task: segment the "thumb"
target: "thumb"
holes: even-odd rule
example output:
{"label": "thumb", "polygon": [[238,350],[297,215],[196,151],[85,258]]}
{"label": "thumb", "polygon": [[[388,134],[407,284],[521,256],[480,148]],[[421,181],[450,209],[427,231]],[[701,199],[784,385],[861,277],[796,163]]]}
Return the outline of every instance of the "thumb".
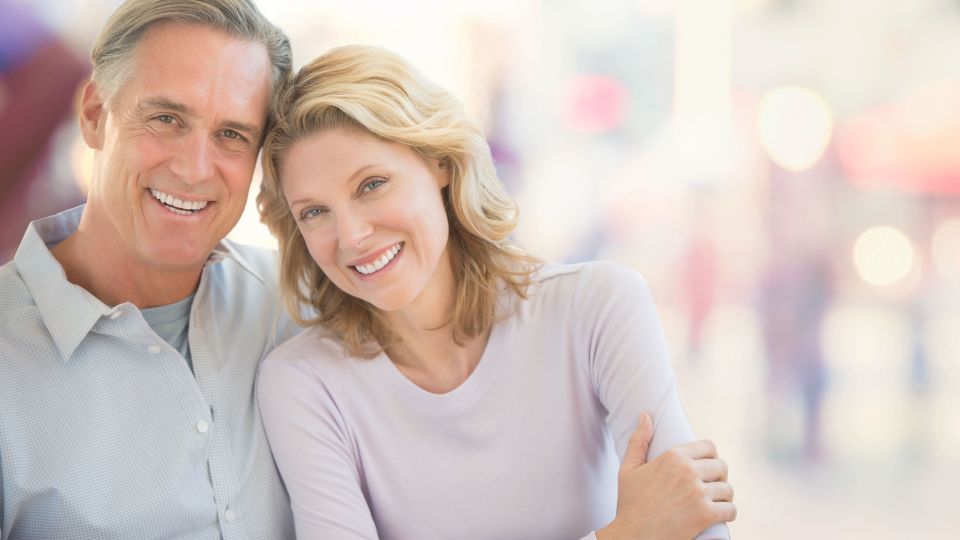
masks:
{"label": "thumb", "polygon": [[622,465],[623,471],[630,471],[640,467],[646,462],[649,446],[653,433],[652,421],[648,413],[642,411],[637,427],[629,439],[627,448]]}

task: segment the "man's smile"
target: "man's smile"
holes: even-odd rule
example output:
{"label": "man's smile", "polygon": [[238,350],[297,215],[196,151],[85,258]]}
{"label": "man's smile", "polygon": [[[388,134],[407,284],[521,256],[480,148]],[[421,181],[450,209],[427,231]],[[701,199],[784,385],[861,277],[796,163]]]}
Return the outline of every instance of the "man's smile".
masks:
{"label": "man's smile", "polygon": [[211,201],[202,200],[192,201],[185,201],[178,198],[173,195],[151,188],[149,190],[154,199],[163,204],[166,208],[174,213],[181,215],[193,215],[199,213],[209,205]]}

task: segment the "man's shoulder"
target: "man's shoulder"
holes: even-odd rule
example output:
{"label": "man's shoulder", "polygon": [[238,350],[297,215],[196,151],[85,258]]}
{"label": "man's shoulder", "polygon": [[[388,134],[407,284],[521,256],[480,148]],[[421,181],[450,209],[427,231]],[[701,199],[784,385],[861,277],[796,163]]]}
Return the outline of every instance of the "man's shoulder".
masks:
{"label": "man's shoulder", "polygon": [[217,283],[208,287],[209,293],[198,296],[208,302],[213,300],[213,314],[225,321],[231,321],[227,328],[243,327],[251,331],[259,330],[255,321],[259,319],[269,326],[267,351],[272,350],[281,343],[304,330],[294,322],[284,308],[279,289],[279,256],[277,251],[267,248],[241,244],[228,240],[223,240],[216,250],[224,257],[220,262],[208,265],[208,270],[218,276]]}
{"label": "man's shoulder", "polygon": [[[9,367],[22,364],[24,350],[47,350],[47,345],[53,347],[53,342],[48,340],[49,332],[43,328],[45,324],[29,288],[21,276],[15,263],[12,261],[0,266],[0,296],[2,307],[0,311],[0,367]],[[0,380],[5,376],[0,373]]]}
{"label": "man's shoulder", "polygon": [[0,283],[7,285],[7,280],[11,278],[15,278],[19,279],[19,275],[16,266],[15,261],[11,260],[1,265],[0,266]]}
{"label": "man's shoulder", "polygon": [[0,310],[0,319],[4,319],[12,312],[12,308],[22,307],[30,305],[34,305],[30,291],[26,283],[23,279],[14,261],[10,261],[0,266],[0,295],[3,299],[3,310]]}
{"label": "man's shoulder", "polygon": [[256,275],[262,278],[267,284],[272,285],[276,283],[279,270],[279,256],[277,250],[239,243],[226,239],[221,242],[232,252],[233,257],[241,266],[245,266]]}

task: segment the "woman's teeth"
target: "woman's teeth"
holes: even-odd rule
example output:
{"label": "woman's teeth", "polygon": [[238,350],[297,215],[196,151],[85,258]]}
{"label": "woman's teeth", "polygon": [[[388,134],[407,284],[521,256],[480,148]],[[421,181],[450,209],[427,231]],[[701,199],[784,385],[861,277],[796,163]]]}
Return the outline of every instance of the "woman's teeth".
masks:
{"label": "woman's teeth", "polygon": [[381,269],[391,261],[395,257],[402,247],[402,243],[398,243],[383,253],[377,260],[372,263],[364,265],[356,265],[355,269],[363,275],[369,275]]}
{"label": "woman's teeth", "polygon": [[209,203],[209,201],[183,201],[167,193],[154,189],[150,189],[152,196],[157,200],[163,204],[170,210],[180,215],[191,215],[205,208]]}

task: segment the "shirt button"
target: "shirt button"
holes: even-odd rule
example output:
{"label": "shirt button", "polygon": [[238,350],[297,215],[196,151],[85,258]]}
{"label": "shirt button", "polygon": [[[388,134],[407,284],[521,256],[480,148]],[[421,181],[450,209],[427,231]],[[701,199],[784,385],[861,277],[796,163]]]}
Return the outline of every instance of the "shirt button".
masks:
{"label": "shirt button", "polygon": [[119,318],[123,315],[123,311],[118,310],[113,312],[110,315],[110,319],[114,320]]}
{"label": "shirt button", "polygon": [[196,425],[196,430],[200,433],[205,433],[207,432],[209,428],[209,424],[205,421],[201,420]]}
{"label": "shirt button", "polygon": [[224,514],[224,517],[227,522],[231,522],[235,520],[236,519],[236,515],[234,511],[230,509],[227,509]]}
{"label": "shirt button", "polygon": [[161,350],[161,347],[157,345],[152,345],[148,347],[148,351],[152,354],[159,354]]}

